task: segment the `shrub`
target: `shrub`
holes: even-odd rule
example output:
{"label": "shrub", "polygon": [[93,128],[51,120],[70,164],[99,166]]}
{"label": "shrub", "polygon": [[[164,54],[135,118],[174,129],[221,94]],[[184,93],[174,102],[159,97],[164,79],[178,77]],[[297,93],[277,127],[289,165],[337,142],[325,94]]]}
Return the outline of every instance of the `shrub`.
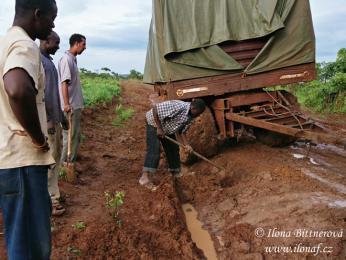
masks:
{"label": "shrub", "polygon": [[86,107],[94,106],[101,103],[105,103],[111,101],[114,96],[120,96],[121,90],[119,86],[119,82],[116,77],[113,76],[106,73],[97,74],[92,72],[86,71],[88,72],[81,72],[81,78],[82,90],[84,98],[84,102]]}
{"label": "shrub", "polygon": [[134,109],[132,108],[125,109],[121,104],[116,107],[115,112],[117,116],[112,122],[112,125],[120,127],[124,124],[123,123],[132,117],[134,113]]}

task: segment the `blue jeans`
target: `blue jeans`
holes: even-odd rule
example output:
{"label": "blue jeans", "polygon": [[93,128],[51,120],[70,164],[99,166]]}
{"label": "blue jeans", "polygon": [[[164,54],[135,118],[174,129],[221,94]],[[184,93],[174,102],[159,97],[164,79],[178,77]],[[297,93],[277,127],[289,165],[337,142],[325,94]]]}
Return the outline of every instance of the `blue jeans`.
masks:
{"label": "blue jeans", "polygon": [[[143,172],[148,172],[155,173],[158,167],[160,159],[160,145],[161,143],[165,152],[169,168],[168,170],[173,174],[178,174],[180,171],[180,160],[179,147],[175,144],[166,139],[159,139],[157,135],[157,129],[150,125],[146,124],[146,140],[147,148],[145,160],[143,170]],[[177,139],[174,134],[172,135],[167,135],[173,139]]]}
{"label": "blue jeans", "polygon": [[50,224],[51,206],[51,202],[48,191],[47,182],[47,166],[29,166],[29,167],[6,169],[0,169],[0,205],[2,209],[6,243],[7,247],[7,252],[9,260],[25,260],[29,259],[36,260],[45,260],[50,258],[51,246],[51,229]]}

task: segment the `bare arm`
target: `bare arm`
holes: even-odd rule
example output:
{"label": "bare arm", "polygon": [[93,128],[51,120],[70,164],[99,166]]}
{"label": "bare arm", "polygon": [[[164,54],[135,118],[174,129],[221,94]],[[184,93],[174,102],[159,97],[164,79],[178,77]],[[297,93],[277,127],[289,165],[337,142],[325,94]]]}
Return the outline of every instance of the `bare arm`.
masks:
{"label": "bare arm", "polygon": [[184,145],[184,147],[187,151],[188,152],[192,152],[193,150],[187,139],[186,134],[185,132],[180,133],[178,132],[177,131],[176,136],[177,140]]}
{"label": "bare arm", "polygon": [[159,138],[164,138],[164,133],[162,127],[161,122],[158,115],[157,107],[158,106],[154,105],[153,110],[153,114],[154,120],[156,124],[157,128],[157,134]]}
{"label": "bare arm", "polygon": [[177,140],[185,146],[189,146],[189,143],[186,136],[186,133],[181,133],[177,132],[176,135]]}
{"label": "bare arm", "polygon": [[34,83],[30,77],[25,70],[18,68],[11,70],[5,74],[3,78],[4,82],[4,86],[6,91],[9,98],[9,102],[15,116],[26,132],[31,138],[33,143],[37,146],[42,146],[40,149],[44,151],[49,149],[48,145],[45,146],[46,142],[46,138],[43,133],[41,128],[36,102],[36,96],[37,92],[34,87]]}
{"label": "bare arm", "polygon": [[62,84],[62,93],[64,105],[64,112],[70,112],[71,110],[71,108],[69,100],[68,86],[68,82],[66,81],[65,80]]}

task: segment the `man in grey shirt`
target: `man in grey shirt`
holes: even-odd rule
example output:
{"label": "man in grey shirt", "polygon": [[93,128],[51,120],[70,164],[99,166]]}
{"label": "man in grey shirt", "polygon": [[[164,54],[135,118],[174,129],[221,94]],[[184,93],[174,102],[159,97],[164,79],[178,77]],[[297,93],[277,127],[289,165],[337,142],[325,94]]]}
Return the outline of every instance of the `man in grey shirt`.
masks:
{"label": "man in grey shirt", "polygon": [[53,207],[52,215],[57,216],[61,215],[66,211],[59,202],[60,194],[58,183],[59,171],[60,165],[59,163],[61,155],[61,128],[60,123],[66,126],[63,113],[61,109],[60,95],[59,94],[58,74],[54,64],[51,55],[54,55],[59,48],[60,43],[60,39],[56,32],[52,31],[46,40],[40,40],[40,47],[42,63],[45,71],[45,99],[47,119],[48,135],[48,139],[51,149],[52,155],[56,163],[52,168],[48,170],[48,190],[51,197]]}
{"label": "man in grey shirt", "polygon": [[[82,54],[86,47],[86,37],[80,34],[73,34],[70,38],[69,42],[70,44],[70,48],[63,56],[60,60],[58,66],[58,70],[60,86],[61,105],[64,112],[72,114],[72,126],[70,126],[72,131],[71,156],[70,161],[72,162],[76,161],[80,140],[80,130],[81,114],[84,102],[82,92],[76,56]],[[67,158],[67,149],[68,131],[63,131],[63,148],[61,158],[61,162],[66,162]]]}

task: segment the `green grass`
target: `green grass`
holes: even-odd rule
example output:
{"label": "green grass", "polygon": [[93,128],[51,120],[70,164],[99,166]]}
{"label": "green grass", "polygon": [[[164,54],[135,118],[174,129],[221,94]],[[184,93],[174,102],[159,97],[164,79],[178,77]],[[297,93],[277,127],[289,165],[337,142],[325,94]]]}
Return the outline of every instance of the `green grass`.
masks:
{"label": "green grass", "polygon": [[84,222],[80,221],[78,222],[77,222],[71,226],[73,227],[73,228],[77,230],[84,230],[86,228],[86,224]]}
{"label": "green grass", "polygon": [[325,83],[319,81],[315,81],[305,84],[302,86],[295,86],[294,93],[298,98],[299,103],[303,104],[307,108],[315,112],[330,113],[346,113],[346,73],[337,73],[332,79]]}
{"label": "green grass", "polygon": [[133,116],[135,111],[133,110],[135,109],[131,108],[125,109],[121,104],[117,106],[115,110],[116,118],[112,121],[112,125],[119,127],[122,127],[124,122],[128,120]]}
{"label": "green grass", "polygon": [[59,176],[59,178],[66,181],[67,177],[67,173],[65,167],[61,167],[59,170],[59,174],[58,172]]}
{"label": "green grass", "polygon": [[86,107],[92,107],[98,104],[112,101],[114,96],[119,96],[121,92],[117,78],[110,75],[96,74],[91,75],[87,73],[80,73],[83,94]]}
{"label": "green grass", "polygon": [[77,256],[82,256],[82,253],[80,249],[75,248],[71,246],[70,245],[67,249],[68,252],[73,254]]}
{"label": "green grass", "polygon": [[317,80],[306,83],[300,84],[295,84],[287,86],[279,86],[267,88],[268,91],[281,90],[285,90],[292,93],[298,98],[298,102],[306,109],[315,112],[328,114],[333,113],[346,113],[346,73],[338,73],[329,80],[325,82],[319,81]]}

